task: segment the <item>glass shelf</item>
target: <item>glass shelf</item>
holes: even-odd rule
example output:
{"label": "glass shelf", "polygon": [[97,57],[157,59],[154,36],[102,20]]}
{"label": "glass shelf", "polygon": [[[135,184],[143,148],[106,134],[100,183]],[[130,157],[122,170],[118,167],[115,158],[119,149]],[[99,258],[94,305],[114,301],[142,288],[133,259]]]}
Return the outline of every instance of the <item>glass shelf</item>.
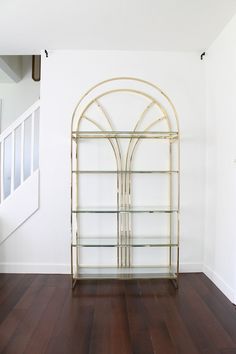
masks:
{"label": "glass shelf", "polygon": [[177,277],[176,273],[168,267],[143,267],[138,266],[134,267],[121,268],[113,267],[79,267],[79,272],[74,275],[74,279],[132,279],[158,279],[163,278],[172,279],[176,279]]}
{"label": "glass shelf", "polygon": [[116,207],[88,207],[76,209],[72,209],[72,213],[173,213],[178,212],[178,208],[174,208],[164,207],[156,207],[152,206],[150,207],[145,207],[125,208],[121,208],[117,209]]}
{"label": "glass shelf", "polygon": [[91,139],[98,138],[140,138],[144,139],[144,138],[165,139],[172,139],[176,140],[178,137],[178,132],[171,132],[149,131],[99,131],[73,131],[72,134],[72,138],[76,140],[76,139],[80,138],[88,139],[93,138]]}
{"label": "glass shelf", "polygon": [[117,237],[102,237],[96,236],[98,237],[79,237],[79,238],[76,244],[72,244],[72,247],[108,247],[116,247],[114,248],[123,247],[130,247],[134,248],[139,247],[177,247],[178,245],[176,238],[172,239],[171,241],[169,237],[154,237],[156,236],[148,237],[145,236],[141,237],[132,237],[132,239],[129,244],[123,245],[122,244],[118,242]]}
{"label": "glass shelf", "polygon": [[177,170],[156,170],[150,171],[144,170],[128,171],[124,171],[106,170],[83,170],[77,171],[79,170],[73,170],[72,173],[75,174],[94,174],[98,173],[103,174],[149,174],[153,173],[162,174],[179,173],[179,171]]}

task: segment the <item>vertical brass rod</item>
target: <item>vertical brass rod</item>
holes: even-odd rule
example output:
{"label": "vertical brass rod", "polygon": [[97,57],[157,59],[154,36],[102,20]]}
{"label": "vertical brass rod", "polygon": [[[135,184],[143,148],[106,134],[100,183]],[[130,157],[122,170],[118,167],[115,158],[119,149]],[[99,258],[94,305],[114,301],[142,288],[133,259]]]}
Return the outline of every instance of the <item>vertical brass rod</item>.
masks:
{"label": "vertical brass rod", "polygon": [[[119,212],[117,212],[117,267],[120,267],[120,247],[118,246],[120,242],[120,217]],[[119,175],[117,172],[117,210],[119,210],[120,206],[119,199],[119,187],[120,189],[119,182]]]}
{"label": "vertical brass rod", "polygon": [[72,285],[73,287],[73,276],[74,278],[73,269],[73,256],[72,252],[73,236],[73,212],[72,214],[73,208],[73,172],[72,174],[73,168],[73,140],[71,137],[71,152],[70,150],[71,156],[70,155],[71,161],[71,173],[70,180],[71,186],[70,184],[71,193],[70,198],[71,196],[70,203],[71,213],[70,218],[71,236],[71,269]]}
{"label": "vertical brass rod", "polygon": [[177,150],[178,168],[179,173],[178,174],[178,186],[177,190],[178,196],[178,202],[177,224],[177,242],[178,246],[177,255],[177,281],[178,283],[179,275],[179,247],[180,229],[180,219],[179,221],[180,215],[180,136],[178,136],[177,146]]}
{"label": "vertical brass rod", "polygon": [[[171,174],[172,168],[172,143],[170,139],[169,144],[169,172],[170,170],[169,177],[169,207],[171,211],[172,209],[172,172]],[[171,245],[172,241],[172,213],[169,213],[169,241],[170,245],[169,250],[169,270],[171,273],[172,265],[172,249]]]}
{"label": "vertical brass rod", "polygon": [[72,289],[73,287],[74,279],[73,264],[73,247],[71,243],[71,279]]}
{"label": "vertical brass rod", "polygon": [[[78,277],[79,271],[79,247],[78,247],[80,239],[80,217],[78,212],[76,215],[76,256],[76,272]],[[79,174],[76,174],[76,209],[78,209],[79,205]],[[76,149],[76,167],[79,172],[79,139],[77,140]]]}
{"label": "vertical brass rod", "polygon": [[[131,267],[131,246],[132,242],[131,240],[133,235],[132,234],[132,223],[133,215],[131,214],[129,214],[128,223],[128,241],[129,246],[127,250],[128,254],[128,266]],[[129,208],[129,211],[132,206],[131,193],[132,193],[131,186],[131,177],[132,179],[131,173],[128,173],[128,197],[127,195],[128,201],[128,210]]]}
{"label": "vertical brass rod", "polygon": [[177,248],[177,265],[176,274],[177,276],[176,281],[177,287],[178,289],[179,281],[179,245]]}

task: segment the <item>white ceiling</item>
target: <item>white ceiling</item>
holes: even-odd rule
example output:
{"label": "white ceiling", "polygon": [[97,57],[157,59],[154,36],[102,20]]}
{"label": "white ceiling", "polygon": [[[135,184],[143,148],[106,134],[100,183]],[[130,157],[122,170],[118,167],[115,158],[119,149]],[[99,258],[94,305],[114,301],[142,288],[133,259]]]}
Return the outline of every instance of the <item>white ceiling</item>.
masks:
{"label": "white ceiling", "polygon": [[105,49],[138,50],[157,50],[198,51],[207,49],[236,11],[236,0],[0,0],[0,54],[24,54],[37,53],[42,49]]}

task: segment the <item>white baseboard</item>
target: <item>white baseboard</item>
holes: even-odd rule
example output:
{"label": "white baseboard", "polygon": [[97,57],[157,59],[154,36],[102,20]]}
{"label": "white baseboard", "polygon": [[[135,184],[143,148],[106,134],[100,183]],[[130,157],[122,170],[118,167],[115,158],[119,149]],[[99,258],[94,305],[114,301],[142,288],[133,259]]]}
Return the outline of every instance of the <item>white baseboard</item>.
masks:
{"label": "white baseboard", "polygon": [[218,274],[208,267],[209,266],[204,265],[203,267],[203,271],[206,276],[219,288],[222,292],[232,303],[236,303],[236,295],[233,288],[228,285]]}
{"label": "white baseboard", "polygon": [[64,264],[34,263],[0,263],[0,273],[28,273],[49,274],[70,274],[70,265],[68,264]]}
{"label": "white baseboard", "polygon": [[[70,274],[70,264],[65,264],[33,263],[0,263],[0,273],[29,273],[62,274]],[[187,263],[183,263],[185,264],[180,264],[180,272],[202,272],[202,266],[201,264]]]}
{"label": "white baseboard", "polygon": [[[0,273],[19,273],[52,274],[70,274],[70,264],[33,263],[0,263]],[[231,302],[236,303],[236,295],[234,292],[233,288],[228,285],[221,277],[207,266],[200,263],[181,263],[180,266],[180,272],[186,273],[197,272],[203,272],[223,293]]]}

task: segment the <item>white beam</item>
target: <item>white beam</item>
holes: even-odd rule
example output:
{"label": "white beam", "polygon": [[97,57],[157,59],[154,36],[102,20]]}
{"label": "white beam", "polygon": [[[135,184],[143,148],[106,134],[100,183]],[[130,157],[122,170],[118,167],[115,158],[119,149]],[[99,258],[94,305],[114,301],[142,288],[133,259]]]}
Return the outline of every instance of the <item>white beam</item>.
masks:
{"label": "white beam", "polygon": [[0,56],[0,78],[2,78],[1,82],[2,81],[9,82],[17,82],[21,80],[22,76],[22,60],[20,56]]}

